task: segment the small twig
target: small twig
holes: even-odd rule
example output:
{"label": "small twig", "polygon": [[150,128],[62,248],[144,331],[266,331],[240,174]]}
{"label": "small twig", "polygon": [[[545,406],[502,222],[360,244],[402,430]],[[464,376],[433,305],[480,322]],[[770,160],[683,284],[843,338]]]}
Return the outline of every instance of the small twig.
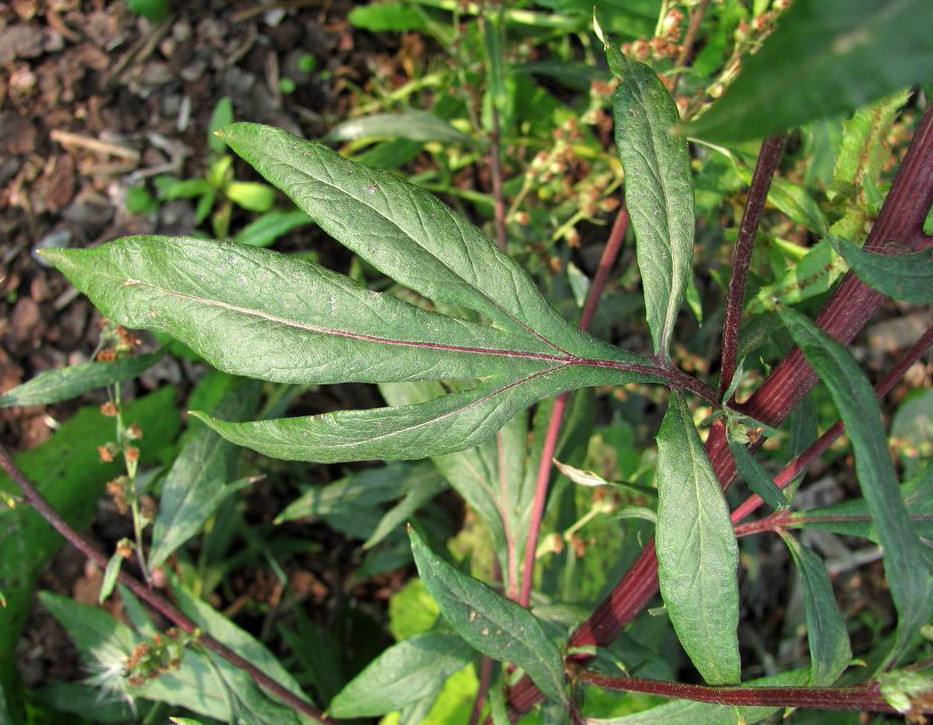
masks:
{"label": "small twig", "polygon": [[743,307],[749,267],[755,238],[773,176],[778,166],[784,141],[784,135],[767,138],[762,145],[747,196],[747,201],[743,214],[734,251],[723,330],[721,361],[720,399],[731,385],[737,364],[737,353],[741,312]]}
{"label": "small twig", "polygon": [[[536,551],[557,441],[567,400],[567,394],[563,393],[556,398],[551,414],[540,459],[525,551],[520,593],[518,602],[524,606],[529,606]],[[624,203],[619,210],[600,260],[596,274],[588,292],[578,325],[585,331],[591,323],[600,297],[609,277],[609,272],[618,256],[628,225],[629,216]]]}
{"label": "small twig", "polygon": [[749,707],[802,707],[837,710],[861,710],[873,712],[892,713],[898,712],[881,696],[879,687],[876,683],[846,687],[760,687],[754,686],[732,687],[716,687],[611,675],[586,671],[579,673],[579,679],[607,689],[649,693],[666,697],[725,705]]}
{"label": "small twig", "polygon": [[495,233],[495,240],[498,247],[504,250],[507,242],[506,227],[506,213],[503,189],[503,181],[501,159],[500,136],[500,122],[498,110],[493,102],[491,110],[492,129],[490,136],[489,162],[492,185]]}
{"label": "small twig", "polygon": [[79,148],[120,158],[135,162],[139,162],[140,154],[137,150],[113,143],[75,133],[62,130],[55,129],[50,132],[50,138],[67,149]]}
{"label": "small twig", "polygon": [[[4,447],[0,444],[0,466],[19,487],[26,501],[61,535],[73,546],[102,569],[106,569],[108,558],[65,521],[16,465]],[[326,725],[334,722],[323,715],[307,702],[271,678],[231,649],[206,633],[199,632],[197,641],[207,649],[222,657],[238,668],[248,673],[258,685],[271,693],[285,704]],[[198,630],[198,626],[166,599],[122,570],[117,579],[153,610],[157,612],[189,634],[193,634]]]}
{"label": "small twig", "polygon": [[[696,41],[700,26],[707,10],[710,0],[701,0],[693,10],[688,27],[681,49],[680,53],[675,63],[675,67],[684,67],[690,59]],[[671,94],[675,94],[680,81],[681,75],[674,76]]]}

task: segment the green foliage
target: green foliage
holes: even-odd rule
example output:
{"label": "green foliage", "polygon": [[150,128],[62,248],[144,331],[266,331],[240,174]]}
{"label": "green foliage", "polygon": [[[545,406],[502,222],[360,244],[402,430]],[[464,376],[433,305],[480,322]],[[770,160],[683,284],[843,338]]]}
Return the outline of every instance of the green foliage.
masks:
{"label": "green foliage", "polygon": [[[898,87],[929,75],[930,49],[916,0],[841,2],[750,3],[596,2],[571,0],[489,5],[443,0],[360,3],[348,16],[356,29],[429,34],[437,47],[402,86],[377,77],[354,94],[353,115],[316,143],[264,125],[233,122],[235,99],[223,98],[210,115],[210,157],[200,178],[156,180],[157,198],[141,188],[128,201],[141,212],[170,199],[192,199],[198,221],[226,240],[234,206],[260,215],[225,242],[192,237],[133,236],[85,249],[41,251],[109,319],[182,343],[199,364],[181,437],[171,389],[125,404],[119,387],[174,350],[48,371],[0,396],[0,406],[57,403],[106,385],[117,419],[92,422],[83,411],[22,465],[74,527],[86,527],[95,498],[85,493],[107,478],[113,504],[129,507],[134,533],[109,552],[100,599],[119,595],[126,618],[46,593],[40,599],[69,632],[104,693],[121,701],[106,717],[127,717],[129,702],[152,718],[193,714],[211,721],[300,722],[310,713],[404,723],[466,721],[472,712],[501,723],[527,710],[532,687],[548,702],[531,721],[746,723],[772,716],[778,706],[745,707],[745,687],[829,688],[822,705],[852,704],[837,681],[867,679],[903,712],[923,701],[929,682],[874,673],[930,656],[921,635],[932,611],[930,394],[918,389],[899,402],[888,437],[875,393],[852,353],[808,317],[829,297],[839,335],[851,340],[870,310],[838,280],[848,273],[905,305],[930,303],[930,255],[916,252],[919,222],[890,240],[871,238],[893,179],[889,139],[905,140],[924,102]],[[59,543],[5,481],[0,542],[0,595],[11,615],[0,631],[0,720],[29,702],[93,718],[85,685],[68,683],[28,697],[17,687],[11,657],[38,573]],[[879,543],[896,619],[892,637],[866,648],[835,600],[828,566],[789,528],[820,529]],[[743,593],[760,585],[764,548],[735,535],[782,535],[799,578],[802,615],[784,626],[807,631],[808,668],[772,639],[745,642]],[[786,465],[838,417],[843,421],[862,498],[806,510],[797,493],[810,482]],[[115,583],[119,570],[165,584],[195,632],[159,631],[139,600]],[[345,274],[325,267],[317,250],[293,254],[265,249],[283,234],[312,222],[354,255]],[[360,542],[346,575],[326,577],[327,607],[306,606],[319,592],[294,574],[309,548],[337,571],[350,540]],[[767,189],[757,186],[755,139],[801,124]],[[722,705],[623,693],[644,676],[661,697],[691,696],[673,680],[688,659]],[[385,406],[334,409],[317,385],[376,384]],[[239,572],[271,572],[275,597],[238,597],[228,617],[206,603],[233,600]],[[742,493],[726,489],[737,474],[773,509],[754,521],[730,514]],[[722,319],[734,337],[735,377],[714,392]],[[706,9],[690,67],[679,66],[687,16]],[[624,245],[624,214],[608,232],[621,186],[634,234],[634,255]],[[822,382],[788,423],[783,419],[810,384],[795,344]],[[255,684],[249,673],[268,676],[295,700],[288,706]],[[124,458],[122,475],[95,462],[97,447]],[[727,264],[735,241],[752,244],[747,267]],[[587,669],[617,676],[618,687],[582,684]],[[595,260],[609,238],[622,246],[622,262]],[[234,152],[266,180],[234,176]],[[759,224],[742,221],[748,184],[748,208],[768,203]],[[261,521],[246,505],[264,476]],[[418,576],[401,587],[398,575],[413,559]],[[290,462],[378,464],[314,468]],[[842,472],[847,459],[834,451],[827,464]],[[846,673],[854,655],[873,666]],[[789,365],[796,378],[768,386]],[[217,655],[218,640],[244,660]],[[659,588],[663,609],[644,611]],[[749,680],[764,665],[778,674]],[[296,208],[277,208],[280,190]],[[146,435],[129,437],[136,419]]]}

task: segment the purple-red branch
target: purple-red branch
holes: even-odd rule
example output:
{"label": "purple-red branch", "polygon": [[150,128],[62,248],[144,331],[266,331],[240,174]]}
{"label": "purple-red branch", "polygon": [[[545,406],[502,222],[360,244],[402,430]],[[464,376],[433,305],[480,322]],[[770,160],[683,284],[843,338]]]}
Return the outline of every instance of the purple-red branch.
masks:
{"label": "purple-red branch", "polygon": [[898,712],[883,699],[877,684],[846,687],[791,687],[771,686],[715,687],[610,675],[585,671],[579,674],[580,680],[608,689],[648,693],[668,697],[715,704],[748,707],[800,707],[892,713]]}
{"label": "purple-red branch", "polygon": [[719,394],[720,400],[731,384],[736,368],[740,321],[744,300],[749,268],[756,234],[764,208],[772,178],[778,167],[784,142],[784,135],[767,138],[761,147],[747,196],[747,201],[740,224],[733,257],[723,329],[721,361],[721,377]]}
{"label": "purple-red branch", "polygon": [[[933,106],[928,106],[906,152],[894,181],[864,246],[866,250],[888,254],[916,252],[931,246],[931,238],[923,232],[923,223],[933,201]],[[571,647],[607,645],[640,613],[658,590],[657,564],[653,539],[645,545],[640,554],[609,595],[573,634],[568,643]],[[743,412],[776,428],[814,385],[817,377],[798,349],[794,348],[773,370],[750,399],[738,408]],[[886,299],[848,272],[824,306],[815,321],[822,329],[844,344],[849,343]],[[734,461],[727,445],[725,426],[720,418],[712,424],[705,448],[710,462],[723,488],[729,487],[736,475]],[[526,712],[541,700],[541,694],[526,677],[510,691],[510,711],[514,714]]]}
{"label": "purple-red branch", "polygon": [[[60,534],[72,545],[103,570],[107,567],[108,558],[68,524],[49,503],[32,483],[16,465],[4,447],[0,444],[0,466],[20,488],[26,501]],[[315,720],[320,723],[329,724],[334,722],[323,715],[309,703],[284,687],[225,645],[203,631],[198,633],[197,642],[251,676],[255,682],[285,704]],[[199,627],[166,599],[124,571],[119,571],[118,580],[154,611],[159,613],[187,633],[194,634]]]}
{"label": "purple-red branch", "polygon": [[[546,501],[553,459],[567,401],[567,394],[563,393],[556,398],[551,413],[540,458],[525,550],[521,584],[518,602],[524,606],[529,606],[533,580],[533,573],[541,522]],[[584,330],[588,329],[594,315],[600,297],[609,277],[609,273],[617,258],[627,229],[629,219],[627,209],[623,204],[616,217],[582,310],[579,327]]]}

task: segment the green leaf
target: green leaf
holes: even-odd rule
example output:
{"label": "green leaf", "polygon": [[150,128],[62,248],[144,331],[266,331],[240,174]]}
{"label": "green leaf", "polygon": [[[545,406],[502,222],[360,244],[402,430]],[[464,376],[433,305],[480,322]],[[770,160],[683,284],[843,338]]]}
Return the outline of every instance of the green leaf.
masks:
{"label": "green leaf", "polygon": [[878,403],[872,388],[849,351],[825,334],[804,316],[788,308],[780,308],[779,313],[790,334],[829,391],[842,419],[853,448],[857,478],[871,514],[882,546],[885,572],[899,618],[894,647],[888,661],[896,661],[918,637],[920,627],[928,621],[933,610],[933,584],[929,553],[914,528],[902,498],[887,447]]}
{"label": "green leaf", "polygon": [[558,348],[592,347],[593,338],[575,328],[546,303],[531,279],[517,263],[499,250],[488,236],[426,192],[411,185],[393,173],[365,167],[341,157],[322,144],[305,141],[277,129],[254,124],[236,123],[223,130],[220,135],[233,149],[287,195],[328,233],[389,277],[436,302],[464,306],[488,317],[497,328],[537,338],[541,349],[553,352]]}
{"label": "green leaf", "polygon": [[774,307],[776,302],[787,304],[793,304],[826,292],[845,270],[845,263],[834,251],[829,241],[824,238],[806,252],[801,261],[791,265],[778,281],[760,288],[753,299],[747,305],[747,314],[755,314]]}
{"label": "green leaf", "polygon": [[339,718],[350,718],[381,715],[401,709],[421,699],[434,698],[440,690],[446,678],[469,663],[472,657],[472,650],[458,635],[441,633],[428,633],[414,636],[387,649],[339,692],[328,706],[328,713]]}
{"label": "green leaf", "polygon": [[[204,631],[227,646],[285,688],[300,698],[310,702],[310,700],[292,676],[282,665],[278,659],[259,641],[177,583],[173,582],[172,590],[177,600],[179,608]],[[223,664],[233,671],[245,676],[248,682],[253,682],[249,675],[223,660]]]}
{"label": "green leaf", "polygon": [[674,628],[685,650],[705,680],[711,684],[735,683],[741,679],[737,631],[739,613],[737,575],[738,549],[724,496],[695,428],[688,408],[681,395],[674,393],[658,434],[658,503],[656,537],[660,590]]}
{"label": "green leaf", "polygon": [[8,391],[0,396],[0,407],[49,404],[77,397],[87,391],[137,377],[163,357],[161,352],[126,357],[112,362],[98,362],[82,363],[40,373],[27,382]]}
{"label": "green leaf", "polygon": [[731,142],[761,137],[820,118],[845,113],[905,86],[928,79],[933,72],[933,39],[927,23],[919,21],[929,13],[928,0],[796,0],[780,19],[777,28],[757,54],[743,60],[743,71],[739,77],[706,115],[686,129],[688,133],[716,142]]}
{"label": "green leaf", "polygon": [[420,142],[473,143],[471,137],[451,126],[448,122],[429,112],[417,110],[407,110],[400,113],[386,113],[374,114],[348,120],[337,125],[328,132],[326,139],[334,141],[346,141],[364,138],[401,138]]}
{"label": "green leaf", "polygon": [[257,212],[267,212],[273,207],[275,200],[275,190],[267,185],[256,182],[231,181],[224,190],[225,195],[232,201],[244,209]]}
{"label": "green leaf", "polygon": [[817,555],[801,545],[793,536],[781,530],[781,535],[796,564],[803,591],[809,650],[812,658],[810,685],[816,686],[828,686],[833,684],[849,665],[852,655],[845,620],[839,610],[833,595],[832,586],[823,563]]}
{"label": "green leaf", "polygon": [[426,587],[436,601],[446,621],[464,640],[480,652],[498,661],[509,662],[523,668],[546,697],[561,703],[567,702],[566,685],[562,658],[557,648],[548,638],[538,620],[526,609],[499,594],[486,585],[456,570],[431,551],[415,531],[411,529],[410,534],[413,554],[419,573]]}
{"label": "green leaf", "polygon": [[655,353],[666,359],[676,317],[681,305],[692,268],[694,232],[694,205],[693,184],[686,138],[670,131],[680,120],[679,111],[657,74],[647,66],[618,54],[620,82],[613,96],[616,144],[625,174],[625,188],[627,205],[635,232],[637,257],[644,291],[647,319],[652,335]]}
{"label": "green leaf", "polygon": [[217,101],[212,112],[208,128],[208,132],[207,139],[210,150],[221,155],[226,149],[225,144],[214,134],[217,130],[233,122],[234,115],[232,101],[229,96],[225,96]]}
{"label": "green leaf", "polygon": [[363,549],[370,549],[382,541],[394,531],[411,519],[418,510],[446,488],[446,483],[434,466],[425,466],[422,470],[424,474],[415,479],[410,478],[406,483],[409,489],[402,500],[386,512],[363,545]]}
{"label": "green leaf", "polygon": [[98,603],[101,604],[110,596],[117,582],[117,579],[125,557],[117,550],[109,559],[104,573],[98,598]]}
{"label": "green leaf", "polygon": [[883,294],[894,299],[921,304],[933,304],[933,250],[925,250],[917,253],[901,254],[882,254],[866,251],[847,240],[841,239],[836,241],[843,257],[852,270],[862,281]]}
{"label": "green leaf", "polygon": [[[831,531],[848,536],[858,536],[880,543],[876,528],[872,521],[867,502],[863,497],[829,506],[795,513],[788,525]],[[924,538],[933,539],[933,465],[927,464],[915,477],[901,486],[900,494],[908,513],[918,534]]]}
{"label": "green leaf", "polygon": [[[209,429],[197,423],[189,429],[181,448],[163,482],[158,512],[153,528],[149,565],[154,568],[160,566],[179,547],[197,533],[227,495],[236,490],[232,483],[240,450]],[[227,393],[213,411],[237,420],[253,414],[259,396],[259,386],[254,382],[215,374],[199,383],[218,386]]]}
{"label": "green leaf", "polygon": [[366,5],[353,7],[347,16],[350,23],[355,27],[375,32],[384,32],[425,31],[427,28],[424,17],[420,11],[406,3],[398,2],[376,2]]}
{"label": "green leaf", "polygon": [[294,460],[325,462],[384,459],[389,460],[415,459],[445,454],[474,447],[492,435],[518,412],[540,400],[574,388],[610,384],[620,382],[618,374],[609,374],[599,369],[575,369],[571,367],[514,378],[493,378],[466,392],[449,394],[418,405],[362,410],[344,410],[312,416],[233,423],[220,420],[196,411],[191,413],[230,441],[272,457]]}
{"label": "green leaf", "polygon": [[738,472],[744,478],[750,489],[770,506],[775,509],[787,506],[788,502],[780,488],[776,486],[772,478],[757,462],[753,456],[743,444],[729,441],[729,448],[733,455]]}
{"label": "green leaf", "polygon": [[234,242],[248,246],[267,247],[288,232],[309,224],[310,220],[306,214],[299,210],[284,211],[278,210],[271,210],[249,224],[233,237]]}

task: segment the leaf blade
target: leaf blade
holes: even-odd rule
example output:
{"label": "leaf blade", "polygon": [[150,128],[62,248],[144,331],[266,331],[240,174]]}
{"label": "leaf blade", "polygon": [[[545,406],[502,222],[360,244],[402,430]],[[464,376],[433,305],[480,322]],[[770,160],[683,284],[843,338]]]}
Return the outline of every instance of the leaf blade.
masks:
{"label": "leaf blade", "polygon": [[856,108],[898,89],[927,79],[933,70],[933,39],[926,25],[916,19],[926,15],[928,7],[923,0],[798,0],[782,17],[777,28],[758,53],[743,61],[744,71],[713,108],[685,131],[712,141],[732,142],[761,137],[819,118],[838,114]]}
{"label": "leaf blade", "polygon": [[163,351],[132,356],[109,362],[96,362],[82,363],[40,373],[27,382],[8,391],[0,396],[0,407],[51,404],[77,397],[88,390],[124,381],[138,376],[161,359]]}
{"label": "leaf blade", "polygon": [[737,578],[738,548],[722,491],[709,463],[683,398],[675,392],[658,434],[658,503],[656,537],[660,590],[677,635],[697,669],[710,684],[734,683],[741,679],[737,631],[739,611]]}
{"label": "leaf blade", "polygon": [[657,378],[643,374],[572,366],[565,366],[521,377],[494,378],[484,381],[472,390],[445,395],[416,405],[362,410],[345,410],[313,416],[230,423],[196,411],[191,413],[229,440],[269,456],[293,460],[328,462],[381,459],[400,460],[438,456],[474,447],[490,436],[519,411],[542,399],[579,387],[630,381],[658,382]]}
{"label": "leaf blade", "polygon": [[914,528],[899,490],[894,469],[888,453],[881,421],[881,411],[871,386],[849,351],[838,342],[830,338],[803,315],[789,308],[780,308],[779,313],[794,341],[827,387],[843,421],[854,452],[856,473],[864,497],[872,516],[882,547],[885,573],[899,618],[894,647],[888,659],[897,660],[918,636],[920,627],[928,621],[933,605],[933,578],[929,554]]}
{"label": "leaf blade", "polygon": [[647,66],[617,54],[621,81],[613,96],[616,144],[625,174],[627,204],[636,236],[636,252],[644,290],[647,319],[653,339],[655,353],[666,359],[677,314],[683,300],[692,267],[694,231],[694,205],[693,184],[686,138],[670,131],[681,120],[677,108],[657,74]]}
{"label": "leaf blade", "polygon": [[438,604],[445,619],[456,632],[474,648],[496,660],[511,662],[523,668],[546,696],[558,702],[566,702],[567,698],[563,662],[557,647],[549,640],[537,619],[524,608],[499,594],[486,585],[456,570],[433,553],[414,530],[410,530],[412,550],[419,573],[427,589]]}
{"label": "leaf blade", "polygon": [[340,691],[329,704],[328,712],[335,717],[344,718],[375,716],[399,710],[417,701],[437,694],[446,678],[469,663],[473,650],[456,634],[433,632],[413,636],[388,648]]}
{"label": "leaf blade", "polygon": [[828,575],[820,558],[808,548],[804,547],[792,536],[782,530],[780,533],[797,566],[797,570],[803,589],[808,642],[812,662],[810,684],[814,686],[827,686],[833,684],[848,666],[852,655],[845,621],[836,604]]}
{"label": "leaf blade", "polygon": [[423,190],[409,184],[390,172],[373,169],[348,161],[321,144],[303,140],[280,130],[255,124],[235,123],[218,132],[222,139],[262,175],[292,198],[321,228],[389,277],[437,302],[464,306],[488,317],[499,328],[547,339],[546,347],[583,353],[584,349],[594,349],[595,340],[568,323],[547,304],[526,272],[502,251],[483,232]]}

